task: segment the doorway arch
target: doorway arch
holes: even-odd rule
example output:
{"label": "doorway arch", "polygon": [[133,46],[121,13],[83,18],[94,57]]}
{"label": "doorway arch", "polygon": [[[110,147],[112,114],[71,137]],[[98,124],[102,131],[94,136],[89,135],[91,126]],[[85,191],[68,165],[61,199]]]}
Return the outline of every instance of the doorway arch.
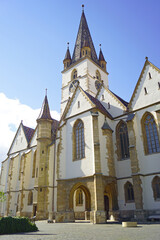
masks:
{"label": "doorway arch", "polygon": [[[85,212],[89,212],[91,209],[91,197],[89,189],[82,183],[76,183],[72,188],[70,192],[69,201],[69,206],[70,210],[74,211],[76,216],[74,217],[78,219],[82,219],[81,218],[85,219]],[[81,206],[76,205],[80,200],[82,204]],[[75,212],[76,208],[77,210],[79,207],[79,215],[78,212]],[[79,195],[79,200],[77,200],[77,196]],[[83,199],[80,198],[83,196]]]}

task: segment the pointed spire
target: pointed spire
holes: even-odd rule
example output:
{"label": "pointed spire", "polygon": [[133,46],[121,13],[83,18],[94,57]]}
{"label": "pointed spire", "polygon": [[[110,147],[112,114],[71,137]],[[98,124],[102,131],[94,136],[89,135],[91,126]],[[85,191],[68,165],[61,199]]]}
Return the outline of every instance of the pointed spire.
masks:
{"label": "pointed spire", "polygon": [[47,96],[47,90],[46,88],[46,93],[43,104],[41,110],[40,114],[38,118],[38,120],[43,119],[53,120],[52,119],[50,113],[50,112]]}
{"label": "pointed spire", "polygon": [[68,41],[67,46],[68,44],[67,49],[64,60],[71,60],[71,57],[69,47],[69,43]]}
{"label": "pointed spire", "polygon": [[100,46],[99,59],[99,61],[105,61],[105,59],[102,52],[101,48],[101,44],[98,46]]}
{"label": "pointed spire", "polygon": [[91,51],[91,56],[92,60],[98,63],[97,55],[95,50],[94,46],[90,33],[86,19],[84,12],[84,5],[82,5],[82,13],[79,28],[76,41],[72,58],[72,63],[76,62],[77,61],[81,58],[81,50],[85,43],[86,44],[89,45],[86,47],[90,47]]}
{"label": "pointed spire", "polygon": [[100,46],[99,59],[99,63],[102,69],[106,71],[106,62],[101,49],[101,44],[98,46]]}

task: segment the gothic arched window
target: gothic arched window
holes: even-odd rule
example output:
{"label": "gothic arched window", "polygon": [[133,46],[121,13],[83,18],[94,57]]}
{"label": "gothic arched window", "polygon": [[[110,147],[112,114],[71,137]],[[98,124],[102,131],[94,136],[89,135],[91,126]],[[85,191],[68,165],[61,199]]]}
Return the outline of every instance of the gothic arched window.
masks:
{"label": "gothic arched window", "polygon": [[85,151],[84,134],[84,125],[82,121],[83,120],[77,120],[74,126],[73,131],[73,138],[74,136],[73,143],[73,159],[76,160],[81,159],[85,157]]}
{"label": "gothic arched window", "polygon": [[133,202],[134,200],[134,193],[133,186],[130,182],[126,182],[125,186],[124,184],[125,199],[126,202]]}
{"label": "gothic arched window", "polygon": [[97,69],[96,74],[96,78],[97,80],[101,80],[101,76],[99,71]]}
{"label": "gothic arched window", "polygon": [[153,195],[155,200],[160,200],[160,177],[157,176],[153,178],[152,183]]}
{"label": "gothic arched window", "polygon": [[143,116],[142,121],[142,126],[144,141],[144,146],[145,152],[146,154],[150,154],[160,152],[160,146],[159,139],[158,135],[157,128],[153,115],[149,113],[147,113]]}
{"label": "gothic arched window", "polygon": [[75,68],[72,72],[72,75],[71,80],[73,80],[77,79],[77,70]]}
{"label": "gothic arched window", "polygon": [[120,160],[129,158],[130,154],[129,156],[129,142],[128,135],[127,124],[125,122],[121,121],[117,126],[117,145],[118,159]]}
{"label": "gothic arched window", "polygon": [[79,188],[78,190],[77,188],[76,195],[76,206],[81,205],[83,205],[83,191]]}

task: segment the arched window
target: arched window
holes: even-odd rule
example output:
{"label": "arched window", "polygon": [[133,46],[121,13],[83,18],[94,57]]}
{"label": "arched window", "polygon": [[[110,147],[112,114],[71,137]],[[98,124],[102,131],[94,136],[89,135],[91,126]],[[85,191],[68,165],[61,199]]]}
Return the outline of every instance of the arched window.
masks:
{"label": "arched window", "polygon": [[35,172],[36,164],[36,150],[35,150],[33,158],[33,165],[32,174],[32,178],[36,177],[35,176]]}
{"label": "arched window", "polygon": [[125,186],[124,184],[125,199],[126,202],[133,202],[134,200],[134,195],[133,186],[130,182],[126,182]]}
{"label": "arched window", "polygon": [[101,80],[101,76],[99,71],[97,69],[96,74],[96,79]]}
{"label": "arched window", "polygon": [[143,116],[142,121],[142,128],[144,140],[144,146],[145,152],[146,154],[150,154],[160,152],[160,146],[159,139],[158,135],[157,128],[153,115],[149,113],[147,113]]}
{"label": "arched window", "polygon": [[16,212],[18,212],[19,208],[19,195],[18,193],[17,201]]}
{"label": "arched window", "polygon": [[77,70],[75,68],[72,72],[72,75],[71,80],[73,80],[77,79]]}
{"label": "arched window", "polygon": [[28,205],[32,205],[33,203],[33,194],[31,190],[28,194]]}
{"label": "arched window", "polygon": [[85,152],[84,135],[84,126],[82,120],[77,120],[74,126],[73,131],[73,138],[74,136],[73,143],[73,159],[76,160],[81,159],[85,157]]}
{"label": "arched window", "polygon": [[77,188],[76,195],[76,206],[83,205],[83,191],[79,188],[78,190]]}
{"label": "arched window", "polygon": [[152,182],[152,186],[153,192],[154,200],[160,200],[160,177],[157,176],[153,178]]}
{"label": "arched window", "polygon": [[117,126],[117,145],[118,159],[120,160],[129,158],[129,142],[128,135],[127,124],[125,122],[121,121]]}

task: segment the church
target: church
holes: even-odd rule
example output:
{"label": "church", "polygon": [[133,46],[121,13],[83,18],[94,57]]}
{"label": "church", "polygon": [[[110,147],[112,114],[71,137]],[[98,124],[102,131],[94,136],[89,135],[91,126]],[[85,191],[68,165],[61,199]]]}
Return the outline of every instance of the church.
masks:
{"label": "church", "polygon": [[96,53],[83,8],[72,58],[68,47],[63,62],[61,97],[61,116],[60,121],[53,119],[50,113],[48,100],[46,93],[40,114],[37,118],[37,126],[34,130],[21,122],[9,149],[7,158],[2,163],[0,179],[0,190],[6,194],[6,201],[0,203],[0,216],[24,216],[31,217],[36,216],[36,220],[47,219],[57,222],[73,222],[77,220],[88,220],[93,223],[104,223],[108,220],[123,220],[135,219],[139,221],[144,221],[150,216],[160,214],[160,69],[146,58],[143,67],[129,103],[110,90],[108,79],[107,65],[101,47],[98,58]]}

